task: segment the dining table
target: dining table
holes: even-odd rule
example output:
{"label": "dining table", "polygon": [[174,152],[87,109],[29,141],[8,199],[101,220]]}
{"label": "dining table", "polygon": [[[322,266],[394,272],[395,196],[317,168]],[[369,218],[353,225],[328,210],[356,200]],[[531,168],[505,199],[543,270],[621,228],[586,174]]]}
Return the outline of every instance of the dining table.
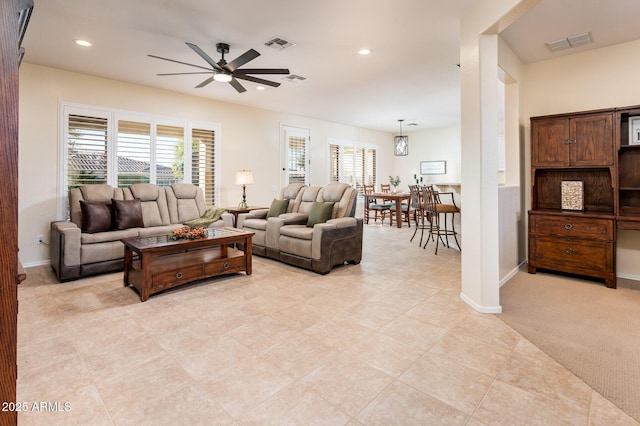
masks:
{"label": "dining table", "polygon": [[[397,207],[400,207],[403,200],[409,200],[412,194],[402,192],[398,193],[390,192],[375,192],[365,197],[375,199],[383,199],[386,201],[393,201]],[[396,208],[395,212],[396,218],[397,227],[402,229],[402,209],[400,208]]]}

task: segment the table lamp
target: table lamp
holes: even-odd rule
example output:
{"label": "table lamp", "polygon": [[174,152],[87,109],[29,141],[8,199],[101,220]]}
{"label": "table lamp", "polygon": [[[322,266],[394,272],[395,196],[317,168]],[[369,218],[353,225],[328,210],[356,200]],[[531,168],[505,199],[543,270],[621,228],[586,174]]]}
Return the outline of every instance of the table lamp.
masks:
{"label": "table lamp", "polygon": [[242,169],[244,170],[236,172],[235,184],[242,185],[243,194],[242,195],[242,200],[238,206],[238,208],[243,209],[247,208],[246,197],[246,185],[254,184],[253,178],[253,174],[251,170],[246,170]]}

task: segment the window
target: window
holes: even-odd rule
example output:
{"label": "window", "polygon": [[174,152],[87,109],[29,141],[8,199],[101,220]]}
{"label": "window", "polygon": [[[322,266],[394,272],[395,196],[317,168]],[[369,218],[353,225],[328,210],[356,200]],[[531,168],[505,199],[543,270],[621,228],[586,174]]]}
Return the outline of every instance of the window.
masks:
{"label": "window", "polygon": [[103,117],[85,116],[70,114],[67,117],[67,127],[66,162],[68,166],[67,183],[66,188],[72,188],[91,183],[107,183],[106,169],[108,132],[107,127],[107,119]]}
{"label": "window", "polygon": [[375,185],[377,182],[376,148],[360,144],[356,145],[355,143],[330,140],[329,149],[329,174],[331,182],[337,182],[348,183],[362,193],[364,184],[371,184]]}
{"label": "window", "polygon": [[215,196],[215,151],[214,147],[215,143],[215,133],[213,130],[193,129],[192,134],[192,177],[191,182],[195,185],[203,189],[206,204],[214,204]]}
{"label": "window", "polygon": [[289,183],[300,183],[304,184],[306,179],[306,138],[299,136],[290,136],[288,140],[288,157]]}
{"label": "window", "polygon": [[113,186],[126,187],[135,183],[151,183],[161,186],[167,186],[179,182],[190,182],[200,187],[205,195],[205,202],[210,205],[215,204],[217,191],[215,174],[216,166],[216,134],[219,126],[213,123],[195,123],[184,120],[174,120],[141,114],[132,114],[104,109],[64,105],[62,111],[63,128],[61,159],[63,172],[60,177],[60,200],[59,210],[63,218],[66,210],[66,199],[69,189],[90,183],[106,183]]}

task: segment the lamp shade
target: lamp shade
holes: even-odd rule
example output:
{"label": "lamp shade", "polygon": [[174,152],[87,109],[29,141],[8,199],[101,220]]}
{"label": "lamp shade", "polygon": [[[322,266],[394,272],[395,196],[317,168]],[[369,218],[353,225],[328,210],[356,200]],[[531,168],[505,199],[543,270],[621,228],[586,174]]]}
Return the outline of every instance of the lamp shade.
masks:
{"label": "lamp shade", "polygon": [[242,185],[254,184],[253,175],[252,171],[250,170],[243,170],[236,172],[235,184]]}

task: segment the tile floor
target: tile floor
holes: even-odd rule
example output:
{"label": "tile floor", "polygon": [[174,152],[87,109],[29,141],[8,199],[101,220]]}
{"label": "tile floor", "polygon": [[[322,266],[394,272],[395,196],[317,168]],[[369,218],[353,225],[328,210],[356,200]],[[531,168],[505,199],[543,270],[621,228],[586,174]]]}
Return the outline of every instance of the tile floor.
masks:
{"label": "tile floor", "polygon": [[460,253],[442,248],[435,257],[432,246],[424,250],[409,240],[414,229],[365,225],[364,258],[360,265],[340,267],[323,276],[254,256],[253,274],[224,277],[158,294],[141,304],[134,289],[123,287],[120,272],[58,285],[48,267],[28,268],[28,279],[19,286],[18,401],[60,403],[60,412],[48,409],[19,412],[19,425],[129,425],[224,424],[325,425],[536,424],[552,425],[563,424],[588,425],[636,424],[633,420],[494,316],[475,312],[460,300]]}

